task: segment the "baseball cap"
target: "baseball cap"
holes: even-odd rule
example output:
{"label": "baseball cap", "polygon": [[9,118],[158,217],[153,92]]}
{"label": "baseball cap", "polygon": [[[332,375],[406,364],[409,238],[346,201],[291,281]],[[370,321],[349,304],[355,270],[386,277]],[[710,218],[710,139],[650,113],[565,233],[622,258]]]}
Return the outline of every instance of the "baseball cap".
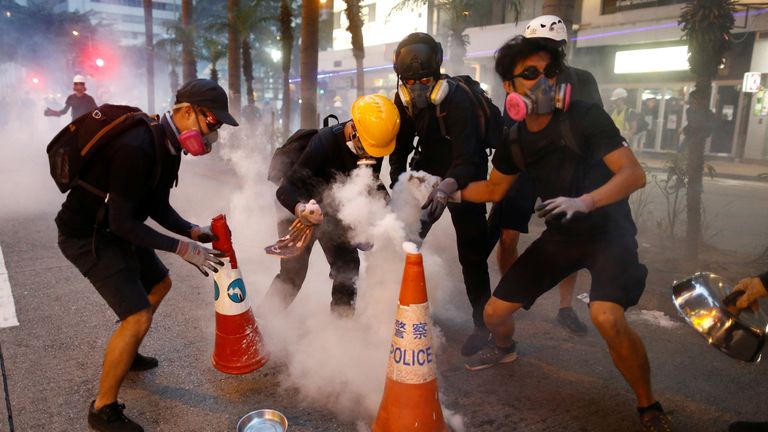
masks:
{"label": "baseball cap", "polygon": [[175,104],[184,103],[189,103],[195,105],[199,105],[210,110],[215,115],[217,119],[226,124],[233,126],[240,126],[234,118],[228,111],[228,98],[225,90],[214,81],[200,78],[191,80],[186,83],[177,90]]}

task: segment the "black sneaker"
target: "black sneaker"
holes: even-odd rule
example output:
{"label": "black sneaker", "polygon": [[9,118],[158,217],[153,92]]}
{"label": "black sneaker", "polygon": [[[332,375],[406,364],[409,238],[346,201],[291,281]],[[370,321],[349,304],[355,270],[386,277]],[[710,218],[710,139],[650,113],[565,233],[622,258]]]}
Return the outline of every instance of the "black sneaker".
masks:
{"label": "black sneaker", "polygon": [[643,432],[672,432],[672,424],[670,418],[663,410],[660,404],[657,402],[646,408],[638,408]]}
{"label": "black sneaker", "polygon": [[153,357],[144,356],[138,353],[137,353],[130,367],[130,371],[144,371],[152,369],[158,366],[159,363],[157,359]]}
{"label": "black sneaker", "polygon": [[487,346],[489,346],[491,339],[491,333],[486,327],[475,327],[472,333],[466,339],[461,348],[461,355],[467,357],[474,355]]}
{"label": "black sneaker", "polygon": [[730,423],[728,431],[731,432],[768,432],[768,422],[756,422],[736,421],[738,422]]}
{"label": "black sneaker", "polygon": [[556,318],[557,323],[573,334],[579,336],[583,336],[587,334],[587,328],[585,324],[580,321],[573,308],[569,306],[569,307],[560,308]]}
{"label": "black sneaker", "polygon": [[123,411],[126,405],[116,402],[106,405],[97,410],[94,407],[95,401],[92,401],[89,408],[88,419],[88,423],[91,428],[100,432],[142,432],[145,430],[139,425],[124,415]]}
{"label": "black sneaker", "polygon": [[465,364],[466,369],[473,371],[483,370],[499,364],[510,363],[517,359],[516,348],[516,342],[510,347],[497,347],[495,344],[486,346],[474,356],[468,360]]}

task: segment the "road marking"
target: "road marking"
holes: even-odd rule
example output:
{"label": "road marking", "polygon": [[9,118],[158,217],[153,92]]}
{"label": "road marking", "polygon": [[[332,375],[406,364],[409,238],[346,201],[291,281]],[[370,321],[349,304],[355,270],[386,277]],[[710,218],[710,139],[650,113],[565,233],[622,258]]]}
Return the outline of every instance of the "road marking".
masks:
{"label": "road marking", "polygon": [[14,301],[12,293],[9,279],[2,252],[2,248],[0,246],[0,328],[12,327],[19,325],[16,314]]}

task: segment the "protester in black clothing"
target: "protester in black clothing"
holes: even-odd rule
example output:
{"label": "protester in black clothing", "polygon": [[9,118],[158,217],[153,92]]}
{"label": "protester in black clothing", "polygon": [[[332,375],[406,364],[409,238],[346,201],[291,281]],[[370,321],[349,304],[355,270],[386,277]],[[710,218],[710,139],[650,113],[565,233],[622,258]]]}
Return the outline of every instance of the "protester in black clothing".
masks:
{"label": "protester in black clothing", "polygon": [[[489,215],[489,223],[490,251],[498,241],[497,261],[501,274],[505,273],[518,257],[517,247],[521,233],[528,233],[528,224],[533,213],[536,197],[535,185],[523,171],[514,186],[510,188],[503,200],[493,206]],[[551,15],[545,15],[534,18],[526,25],[524,36],[548,44],[561,51],[564,58],[567,41],[567,29],[561,18]],[[588,71],[566,65],[564,70],[558,77],[558,82],[570,84],[571,92],[569,97],[573,100],[580,100],[602,106],[602,101],[594,76]],[[559,283],[560,302],[556,322],[575,335],[586,335],[587,326],[581,322],[572,306],[573,295],[578,273],[573,273]],[[505,122],[510,125],[515,123],[505,110]]]}
{"label": "protester in black clothing", "polygon": [[[425,211],[423,218],[433,224],[448,206],[456,233],[458,254],[468,298],[473,310],[474,329],[461,348],[462,355],[473,355],[488,342],[489,333],[482,319],[483,308],[491,294],[487,263],[487,234],[484,204],[465,203],[447,204],[447,197],[470,182],[486,178],[488,165],[486,151],[479,135],[479,126],[472,94],[464,88],[453,83],[448,75],[441,75],[442,47],[429,34],[413,32],[400,42],[395,52],[394,68],[400,83],[395,103],[403,120],[395,149],[389,160],[391,168],[390,177],[394,184],[406,169],[409,155],[414,151],[414,138],[418,136],[417,147],[410,166],[414,170],[419,170],[441,177],[442,181],[434,192],[438,197]],[[444,134],[437,116],[438,106],[443,120]]]}
{"label": "protester in black clothing", "polygon": [[73,79],[73,89],[74,93],[69,95],[66,100],[64,108],[60,110],[54,110],[50,108],[46,108],[44,115],[49,116],[63,116],[71,108],[72,112],[71,113],[73,120],[95,109],[97,106],[94,100],[90,95],[86,94],[85,78],[81,75],[76,75]]}
{"label": "protester in black clothing", "polygon": [[[152,131],[143,124],[129,129],[96,154],[80,173],[80,178],[89,185],[107,193],[106,212],[102,211],[105,200],[82,187],[75,187],[69,193],[56,219],[59,235],[58,243],[62,252],[94,286],[121,321],[106,346],[98,394],[89,409],[88,420],[91,427],[100,431],[142,431],[141,427],[123,415],[124,405],[117,402],[118,391],[128,370],[145,370],[157,366],[158,360],[136,353],[149,328],[155,312],[172,286],[168,271],[154,251],[159,250],[175,253],[198,268],[206,276],[223,263],[217,257],[222,255],[197,243],[208,243],[215,239],[209,226],[201,227],[192,224],[180,216],[169,203],[169,193],[177,180],[181,151],[202,155],[209,152],[217,137],[217,129],[224,124],[239,125],[228,112],[227,94],[213,80],[197,79],[187,83],[178,90],[174,109],[161,117],[163,142],[155,142]],[[150,217],[169,231],[192,240],[181,240],[158,232],[144,222]]]}
{"label": "protester in black clothing", "polygon": [[[516,360],[513,314],[521,308],[529,309],[537,298],[574,271],[585,268],[591,272],[590,313],[593,323],[607,344],[614,363],[636,394],[641,422],[645,431],[670,431],[670,421],[651,392],[649,364],[643,343],[626,321],[624,311],[637,303],[644,289],[647,270],[638,260],[635,224],[632,219],[627,198],[633,191],[645,186],[645,173],[603,108],[576,100],[569,104],[558,104],[556,80],[563,67],[562,52],[534,39],[517,36],[501,47],[496,54],[496,68],[510,97],[526,98],[527,113],[518,127],[519,138],[499,147],[493,158],[493,169],[488,180],[472,183],[461,191],[461,199],[476,202],[499,201],[515,181],[522,167],[529,173],[543,202],[538,216],[547,218],[547,229],[526,250],[504,275],[485,308],[484,319],[493,334],[495,344],[488,346],[467,362],[466,367],[473,371]],[[563,142],[562,117],[567,116],[573,128],[574,147]]]}
{"label": "protester in black clothing", "polygon": [[[330,276],[333,281],[331,310],[341,316],[352,316],[357,291],[356,284],[360,265],[358,249],[368,250],[363,244],[352,244],[348,236],[348,230],[336,216],[331,200],[325,200],[324,195],[331,184],[341,176],[347,176],[358,167],[371,166],[374,177],[378,180],[383,157],[391,153],[395,144],[394,140],[400,125],[400,117],[392,101],[381,95],[375,94],[358,98],[351,108],[352,120],[321,129],[313,136],[299,159],[283,179],[276,193],[277,200],[289,212],[282,212],[278,219],[278,233],[281,237],[287,233],[295,215],[306,225],[315,225],[312,237],[299,255],[281,259],[279,274],[274,278],[266,297],[268,302],[279,302],[279,308],[290,304],[299,292],[306,276],[311,251],[315,240],[319,241],[330,267]],[[386,189],[380,184],[381,193],[386,195]]]}

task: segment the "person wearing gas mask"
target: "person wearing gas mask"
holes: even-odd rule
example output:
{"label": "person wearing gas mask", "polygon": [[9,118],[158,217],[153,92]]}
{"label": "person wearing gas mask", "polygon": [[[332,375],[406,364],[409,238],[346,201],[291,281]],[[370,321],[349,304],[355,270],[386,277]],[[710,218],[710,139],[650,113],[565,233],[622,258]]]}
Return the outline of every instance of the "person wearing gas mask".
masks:
{"label": "person wearing gas mask", "polygon": [[[222,253],[200,246],[216,239],[208,226],[202,227],[192,224],[180,216],[169,203],[170,191],[177,181],[182,151],[195,156],[208,154],[217,137],[217,130],[224,124],[239,126],[229,111],[226,92],[212,80],[196,79],[186,83],[178,90],[173,110],[164,114],[152,130],[143,123],[128,129],[97,152],[79,174],[88,187],[74,187],[69,193],[56,218],[59,236],[58,244],[63,254],[91,283],[121,321],[107,343],[97,396],[88,409],[88,424],[97,431],[142,431],[142,427],[124,415],[125,405],[118,402],[117,397],[122,382],[129,371],[142,371],[158,366],[157,359],[141,355],[137,351],[152,322],[153,316],[172,285],[167,267],[160,261],[155,250],[175,253],[194,266],[204,275],[217,271]],[[149,217],[169,231],[186,239],[179,239],[157,231],[145,223]],[[106,200],[97,195],[98,190],[106,193]]]}
{"label": "person wearing gas mask", "polygon": [[97,108],[97,106],[93,98],[86,93],[86,86],[85,77],[81,75],[75,75],[73,79],[73,93],[68,96],[65,102],[65,106],[60,110],[55,110],[47,107],[44,112],[44,116],[54,116],[59,117],[65,114],[71,107],[71,115],[73,120]]}
{"label": "person wearing gas mask", "polygon": [[[518,179],[501,201],[493,206],[488,216],[489,234],[489,253],[499,243],[496,257],[500,272],[504,274],[519,256],[517,248],[521,233],[528,233],[528,224],[533,213],[536,199],[535,186],[526,173],[521,173]],[[525,26],[524,37],[534,39],[544,44],[548,44],[561,51],[564,57],[567,40],[567,29],[562,19],[553,15],[543,15],[533,19]],[[558,82],[571,84],[571,99],[603,105],[595,77],[588,71],[567,65],[558,77]],[[574,289],[577,279],[577,273],[573,273],[558,284],[560,301],[559,308],[555,321],[574,335],[580,336],[587,334],[587,326],[582,323],[572,305]],[[515,123],[505,111],[505,121],[509,126]]]}
{"label": "person wearing gas mask", "polygon": [[330,276],[333,281],[331,293],[331,310],[340,317],[353,316],[357,290],[356,283],[360,264],[358,249],[367,250],[372,246],[368,244],[352,244],[349,239],[347,229],[335,215],[336,211],[331,200],[324,200],[324,196],[334,182],[341,176],[348,176],[358,167],[369,167],[379,185],[377,189],[386,200],[387,196],[386,189],[379,179],[383,156],[389,155],[395,147],[395,137],[400,127],[400,116],[392,101],[381,95],[376,94],[359,97],[351,106],[351,120],[332,126],[319,129],[309,142],[306,148],[284,176],[276,192],[277,201],[288,211],[278,216],[278,234],[283,237],[289,230],[296,217],[304,226],[313,226],[311,237],[306,241],[300,254],[280,259],[280,271],[274,279],[266,295],[266,303],[286,307],[294,300],[302,286],[308,269],[310,254],[315,241],[319,241],[330,267]]}
{"label": "person wearing gas mask", "polygon": [[[442,47],[431,35],[416,32],[406,36],[396,47],[393,66],[399,81],[395,102],[403,120],[396,147],[389,159],[391,168],[390,175],[393,185],[407,168],[408,157],[414,150],[414,138],[418,137],[415,152],[411,161],[411,170],[424,171],[442,179],[423,207],[420,237],[424,238],[429,227],[440,218],[447,206],[456,234],[458,255],[468,298],[471,305],[474,328],[461,347],[462,356],[470,356],[488,344],[490,334],[482,319],[483,308],[490,295],[490,284],[487,261],[487,246],[486,209],[484,204],[464,203],[448,203],[450,195],[474,180],[486,179],[489,159],[479,133],[480,129],[473,93],[440,70],[443,58]],[[499,116],[496,124],[501,125],[500,114],[496,111],[489,114]],[[497,131],[487,130],[486,134],[501,133],[501,127]],[[493,121],[485,121],[486,125],[492,125]]]}
{"label": "person wearing gas mask", "polygon": [[[534,38],[518,36],[505,43],[497,52],[495,66],[507,92],[511,117],[520,120],[509,141],[498,149],[492,160],[493,167],[488,180],[471,183],[454,198],[472,202],[494,202],[501,199],[523,169],[530,175],[543,202],[537,209],[539,217],[546,218],[546,230],[521,255],[500,280],[484,310],[484,318],[495,341],[466,362],[467,370],[478,370],[514,361],[516,357],[514,314],[521,308],[529,309],[537,298],[574,271],[585,268],[591,273],[590,314],[593,323],[607,344],[613,362],[635,393],[643,431],[670,431],[672,424],[651,391],[650,368],[643,342],[626,321],[624,310],[638,303],[645,286],[647,268],[639,262],[635,236],[637,232],[628,203],[628,195],[645,185],[645,173],[606,112],[600,106],[566,99],[567,87],[556,83],[564,67],[564,58],[559,50]],[[560,127],[563,117],[571,122],[572,139],[564,139],[565,130]]]}

